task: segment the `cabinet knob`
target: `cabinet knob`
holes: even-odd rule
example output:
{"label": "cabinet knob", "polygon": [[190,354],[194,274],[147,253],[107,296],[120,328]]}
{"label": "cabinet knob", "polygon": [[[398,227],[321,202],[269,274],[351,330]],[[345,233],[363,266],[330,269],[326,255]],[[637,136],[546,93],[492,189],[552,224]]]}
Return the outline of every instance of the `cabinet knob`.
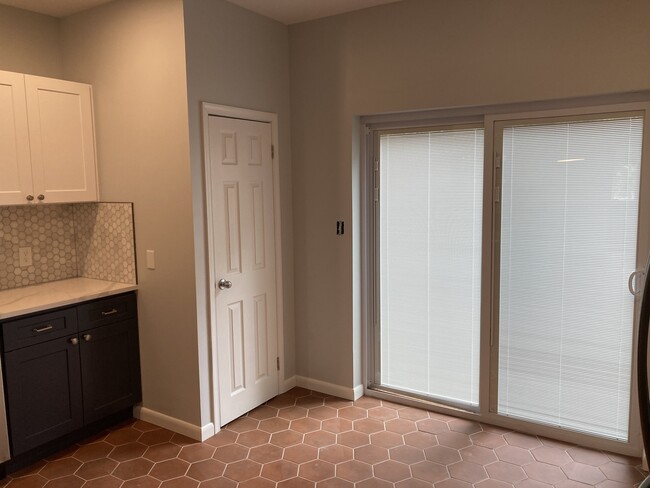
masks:
{"label": "cabinet knob", "polygon": [[27,201],[32,201],[34,200],[34,196],[30,194],[31,195],[27,195],[26,198]]}
{"label": "cabinet knob", "polygon": [[75,337],[74,337],[69,340],[69,342],[73,345],[77,345],[79,343],[79,339]]}
{"label": "cabinet knob", "polygon": [[86,342],[89,342],[92,338],[91,334],[85,334],[84,333],[83,338]]}
{"label": "cabinet knob", "polygon": [[43,194],[39,194],[37,197],[37,199],[40,201],[42,201],[46,198],[45,197]]}

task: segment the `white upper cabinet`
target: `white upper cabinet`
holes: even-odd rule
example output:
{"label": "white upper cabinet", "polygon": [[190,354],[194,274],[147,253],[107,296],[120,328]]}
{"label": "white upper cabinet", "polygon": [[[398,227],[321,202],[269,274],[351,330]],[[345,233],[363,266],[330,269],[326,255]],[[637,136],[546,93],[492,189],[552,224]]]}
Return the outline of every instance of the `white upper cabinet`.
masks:
{"label": "white upper cabinet", "polygon": [[0,72],[0,164],[0,204],[49,203],[96,201],[98,197],[91,87],[85,84],[15,73]]}

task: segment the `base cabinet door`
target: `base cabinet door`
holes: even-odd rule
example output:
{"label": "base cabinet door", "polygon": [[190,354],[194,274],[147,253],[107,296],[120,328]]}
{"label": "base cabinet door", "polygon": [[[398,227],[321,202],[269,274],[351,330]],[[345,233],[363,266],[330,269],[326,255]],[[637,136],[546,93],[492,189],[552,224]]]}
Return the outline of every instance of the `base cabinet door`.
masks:
{"label": "base cabinet door", "polygon": [[86,424],[95,421],[134,405],[141,400],[137,321],[133,319],[84,331],[80,335],[80,355],[81,359],[84,417]]}
{"label": "base cabinet door", "polygon": [[6,353],[5,358],[8,415],[13,455],[17,455],[82,427],[84,421],[83,417],[78,337],[76,335],[61,338]]}

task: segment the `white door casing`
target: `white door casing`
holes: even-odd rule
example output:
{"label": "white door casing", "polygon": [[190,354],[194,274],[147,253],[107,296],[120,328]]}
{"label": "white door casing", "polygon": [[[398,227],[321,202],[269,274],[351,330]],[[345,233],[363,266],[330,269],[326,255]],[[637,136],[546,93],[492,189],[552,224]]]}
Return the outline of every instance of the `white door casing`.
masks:
{"label": "white door casing", "polygon": [[[215,425],[223,425],[261,404],[279,393],[279,371],[280,345],[278,327],[281,323],[281,281],[279,277],[279,232],[277,208],[277,184],[272,151],[274,132],[272,122],[220,116],[206,112],[216,106],[204,104],[206,146],[206,178],[208,198],[208,222],[210,238],[210,268],[213,351],[214,367]],[[217,283],[222,279],[227,283],[220,288]]]}

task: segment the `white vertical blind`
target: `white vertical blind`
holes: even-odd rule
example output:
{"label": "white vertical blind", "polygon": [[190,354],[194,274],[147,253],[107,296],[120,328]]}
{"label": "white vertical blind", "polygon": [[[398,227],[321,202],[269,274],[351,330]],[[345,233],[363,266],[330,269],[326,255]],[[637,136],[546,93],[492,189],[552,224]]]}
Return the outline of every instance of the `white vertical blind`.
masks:
{"label": "white vertical blind", "polygon": [[628,437],[634,299],[627,289],[628,275],[635,270],[642,131],[642,120],[639,116],[607,119],[504,127],[503,133],[503,157],[500,273],[498,413],[600,436],[624,440]]}
{"label": "white vertical blind", "polygon": [[469,129],[381,135],[380,144],[380,212],[379,233],[381,384],[390,387],[455,403],[477,405],[479,384],[480,288],[483,164],[483,129]]}

